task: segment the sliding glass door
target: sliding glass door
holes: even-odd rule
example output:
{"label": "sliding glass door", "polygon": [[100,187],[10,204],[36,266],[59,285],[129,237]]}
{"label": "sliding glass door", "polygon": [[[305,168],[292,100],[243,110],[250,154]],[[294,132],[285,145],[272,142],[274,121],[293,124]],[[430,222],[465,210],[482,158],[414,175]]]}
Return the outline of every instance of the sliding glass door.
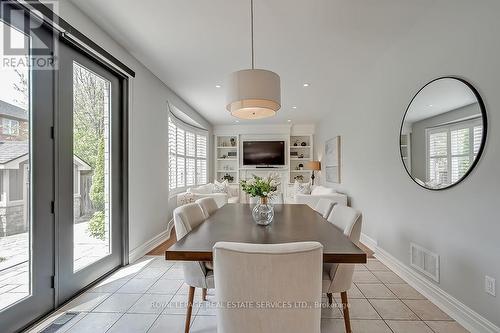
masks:
{"label": "sliding glass door", "polygon": [[59,50],[59,104],[57,132],[58,152],[57,222],[58,238],[58,301],[62,302],[102,275],[122,264],[122,207],[121,203],[122,169],[121,144],[122,144],[121,89],[120,79],[111,72],[91,59],[66,44],[61,44]]}
{"label": "sliding glass door", "polygon": [[31,18],[28,13],[14,3],[1,1],[0,6],[0,238],[0,333],[15,332],[52,310],[98,279],[126,262],[123,240],[125,166],[123,92],[124,79],[92,57],[38,20]]}
{"label": "sliding glass door", "polygon": [[53,37],[51,31],[44,28],[39,22],[33,21],[22,11],[2,2],[0,10],[1,15],[0,24],[0,184],[0,332],[14,332],[54,307],[54,290],[51,285],[54,272],[54,217],[51,210],[54,197],[54,155],[53,142],[50,134],[53,123],[53,87],[54,67],[43,59],[50,60],[53,49]]}

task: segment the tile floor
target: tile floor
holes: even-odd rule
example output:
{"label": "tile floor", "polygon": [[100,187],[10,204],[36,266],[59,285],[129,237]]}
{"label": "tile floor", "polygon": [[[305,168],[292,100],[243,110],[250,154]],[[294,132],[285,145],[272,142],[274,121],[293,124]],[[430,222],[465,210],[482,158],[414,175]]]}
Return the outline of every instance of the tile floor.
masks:
{"label": "tile floor", "polygon": [[[85,332],[92,333],[117,332],[122,333],[135,332],[172,332],[183,332],[188,288],[183,282],[182,268],[180,263],[166,262],[161,256],[146,256],[132,265],[127,266],[62,308],[45,321],[28,332],[40,332],[68,311],[78,314],[56,332]],[[355,270],[353,287],[349,292],[351,321],[354,333],[463,333],[468,332],[382,264],[375,259],[369,259],[367,265],[358,265]],[[214,291],[209,291],[208,302],[201,302],[201,290],[197,290],[193,312],[191,333],[216,333],[216,323],[215,310],[207,305],[214,301]],[[339,307],[322,309],[322,332],[344,332],[344,324]],[[334,295],[335,302],[340,303],[339,295]]]}

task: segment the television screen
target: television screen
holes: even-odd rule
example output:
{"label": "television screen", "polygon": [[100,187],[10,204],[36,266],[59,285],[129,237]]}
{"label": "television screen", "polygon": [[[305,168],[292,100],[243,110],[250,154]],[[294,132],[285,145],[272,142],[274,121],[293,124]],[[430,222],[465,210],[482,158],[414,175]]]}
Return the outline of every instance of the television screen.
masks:
{"label": "television screen", "polygon": [[262,166],[281,165],[279,166],[285,165],[285,141],[243,141],[243,165],[257,165]]}

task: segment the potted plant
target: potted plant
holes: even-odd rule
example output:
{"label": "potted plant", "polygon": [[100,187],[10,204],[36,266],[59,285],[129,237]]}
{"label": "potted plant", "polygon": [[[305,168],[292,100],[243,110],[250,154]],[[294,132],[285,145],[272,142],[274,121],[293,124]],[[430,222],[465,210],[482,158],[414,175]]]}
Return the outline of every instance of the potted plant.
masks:
{"label": "potted plant", "polygon": [[260,225],[267,225],[272,222],[274,215],[274,207],[268,201],[277,195],[277,190],[280,183],[279,175],[275,173],[270,173],[268,177],[264,178],[253,175],[253,178],[246,180],[240,180],[241,190],[253,197],[259,197],[259,203],[252,209],[252,215],[255,222]]}
{"label": "potted plant", "polygon": [[230,183],[234,181],[234,177],[227,173],[222,177],[222,181],[226,180]]}

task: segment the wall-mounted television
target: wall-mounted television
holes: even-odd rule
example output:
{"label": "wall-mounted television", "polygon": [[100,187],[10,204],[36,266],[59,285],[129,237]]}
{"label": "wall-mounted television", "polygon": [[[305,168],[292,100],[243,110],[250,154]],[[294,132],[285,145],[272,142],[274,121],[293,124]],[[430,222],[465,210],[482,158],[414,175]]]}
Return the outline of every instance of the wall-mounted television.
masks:
{"label": "wall-mounted television", "polygon": [[285,165],[285,141],[243,141],[243,165],[268,166],[281,166]]}

